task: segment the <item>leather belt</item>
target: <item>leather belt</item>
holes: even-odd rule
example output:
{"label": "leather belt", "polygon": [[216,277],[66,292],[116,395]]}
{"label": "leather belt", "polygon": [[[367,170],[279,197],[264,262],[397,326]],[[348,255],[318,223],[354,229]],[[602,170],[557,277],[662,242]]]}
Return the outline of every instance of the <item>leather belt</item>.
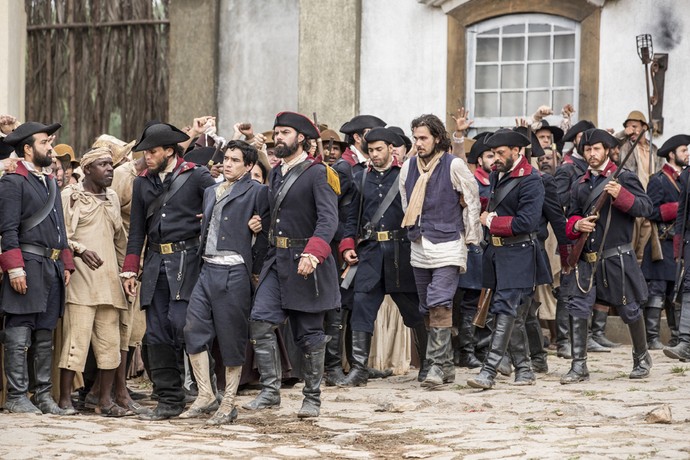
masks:
{"label": "leather belt", "polygon": [[200,243],[198,238],[191,238],[186,240],[178,242],[170,243],[149,243],[148,248],[156,252],[161,254],[166,255],[191,249],[198,247]]}
{"label": "leather belt", "polygon": [[401,240],[405,239],[407,234],[407,230],[395,230],[393,231],[380,231],[374,232],[367,238],[364,240],[370,241],[374,241],[381,242],[386,241]]}
{"label": "leather belt", "polygon": [[533,241],[537,239],[537,232],[532,232],[532,233],[520,235],[512,237],[506,237],[490,236],[490,244],[497,247],[516,244]]}
{"label": "leather belt", "polygon": [[278,236],[272,239],[271,244],[277,248],[281,248],[283,249],[295,247],[305,247],[309,240],[302,238],[298,239]]}
{"label": "leather belt", "polygon": [[[605,259],[630,252],[634,250],[632,243],[628,243],[623,245],[618,246],[605,250],[601,254],[601,259]],[[593,263],[597,261],[597,252],[588,252],[583,254],[584,260],[590,263]]]}
{"label": "leather belt", "polygon": [[60,256],[62,249],[53,249],[26,243],[22,243],[20,246],[21,251],[50,259],[54,261],[58,260]]}

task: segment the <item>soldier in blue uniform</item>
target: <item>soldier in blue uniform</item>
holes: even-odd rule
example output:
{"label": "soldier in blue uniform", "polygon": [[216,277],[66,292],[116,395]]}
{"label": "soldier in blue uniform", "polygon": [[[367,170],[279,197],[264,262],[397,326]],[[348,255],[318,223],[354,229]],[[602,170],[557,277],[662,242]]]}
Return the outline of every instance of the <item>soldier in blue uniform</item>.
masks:
{"label": "soldier in blue uniform", "polygon": [[676,314],[672,295],[675,283],[676,267],[673,251],[674,224],[678,213],[678,204],[681,186],[680,175],[688,163],[688,151],[687,146],[690,142],[690,135],[676,135],[668,139],[656,153],[667,160],[659,171],[650,178],[646,191],[652,201],[653,209],[649,219],[656,227],[663,256],[662,260],[654,260],[651,239],[645,248],[642,266],[642,270],[648,284],[649,296],[644,312],[648,346],[652,351],[664,348],[659,337],[661,310],[665,307],[669,326],[673,334],[677,337]]}
{"label": "soldier in blue uniform", "polygon": [[507,129],[500,129],[483,141],[492,149],[496,157],[495,162],[496,170],[489,175],[492,189],[488,209],[481,214],[480,221],[488,229],[489,241],[483,256],[483,286],[494,290],[490,312],[496,316],[489,351],[478,376],[468,380],[468,385],[475,388],[488,389],[493,387],[497,369],[510,343],[512,357],[516,367],[516,383],[534,383],[534,377],[531,373],[524,330],[524,322],[535,286],[547,283],[549,278],[548,268],[542,256],[537,237],[544,199],[544,188],[538,171],[530,165],[521,150],[531,142],[520,133]]}
{"label": "soldier in blue uniform", "polygon": [[[573,188],[567,227],[568,238],[576,241],[584,231],[588,234],[586,244],[575,269],[575,279],[570,288],[569,310],[572,362],[570,371],[560,379],[562,384],[574,383],[590,379],[587,364],[587,322],[595,302],[615,306],[623,322],[628,325],[633,345],[633,369],[629,377],[636,380],[648,376],[653,363],[647,349],[644,320],[640,306],[647,298],[647,288],[632,245],[632,237],[635,218],[650,216],[652,205],[637,176],[628,170],[623,170],[616,182],[609,179],[617,167],[609,157],[609,150],[617,145],[617,140],[607,132],[599,129],[592,129],[584,132],[577,150],[583,152],[588,164],[588,170]],[[606,193],[611,197],[598,215],[588,216],[593,204],[602,193]]]}
{"label": "soldier in blue uniform", "polygon": [[271,209],[271,220],[269,232],[269,248],[260,278],[250,318],[250,336],[254,347],[262,390],[255,399],[242,407],[252,411],[280,405],[280,358],[274,330],[288,319],[297,346],[303,351],[305,360],[303,402],[298,418],[317,417],[320,412],[320,384],[323,376],[325,348],[330,338],[324,332],[324,316],[326,311],[341,307],[337,271],[330,244],[338,228],[338,210],[337,195],[339,188],[337,173],[321,163],[308,157],[309,140],[319,138],[319,131],[307,117],[293,112],[281,112],[276,117],[274,124],[275,153],[283,162],[271,171],[269,179],[269,198]]}
{"label": "soldier in blue uniform", "polygon": [[420,361],[425,363],[426,345],[426,331],[423,318],[419,311],[419,301],[410,262],[410,243],[404,230],[400,229],[403,213],[398,184],[400,168],[393,156],[392,148],[404,145],[403,140],[395,133],[385,128],[374,128],[365,135],[370,161],[368,168],[355,174],[354,183],[358,185],[351,203],[343,238],[339,248],[344,260],[351,266],[357,267],[354,283],[355,292],[350,323],[352,338],[352,359],[350,372],[341,386],[355,386],[366,385],[369,376],[368,363],[372,337],[377,314],[386,294],[390,294],[401,314],[405,325],[413,329]]}
{"label": "soldier in blue uniform", "polygon": [[[4,366],[7,379],[7,397],[4,407],[8,412],[64,415],[75,414],[74,409],[62,410],[51,397],[52,335],[64,308],[65,289],[74,266],[66,235],[61,198],[56,179],[44,169],[51,167],[53,134],[62,126],[58,123],[47,125],[35,122],[26,122],[18,127],[2,141],[7,145],[13,147],[18,156],[23,157],[14,172],[5,174],[0,181],[0,233],[2,248],[0,267],[3,271],[1,304],[4,317]],[[34,378],[30,389],[29,377],[32,373]],[[26,395],[30,390],[33,394],[30,401]]]}
{"label": "soldier in blue uniform", "polygon": [[364,135],[371,129],[378,127],[385,127],[386,123],[378,117],[371,115],[357,115],[341,126],[340,131],[346,135],[346,141],[351,142],[349,146],[343,153],[341,158],[348,162],[352,166],[353,174],[362,170],[367,166],[368,155],[365,144]]}
{"label": "soldier in blue uniform", "polygon": [[190,138],[172,125],[153,121],[146,127],[133,151],[143,151],[148,169],[134,180],[130,229],[126,255],[121,274],[126,294],[136,296],[136,277],[139,271],[141,254],[146,241],[146,247],[139,295],[142,308],[146,310],[147,327],[145,337],[152,382],[159,399],[156,409],[139,417],[148,420],[163,420],[180,414],[184,408],[184,392],[178,363],[183,350],[186,309],[200,270],[198,250],[201,227],[197,216],[203,213],[202,201],[205,189],[215,183],[207,168],[184,161],[179,143]]}

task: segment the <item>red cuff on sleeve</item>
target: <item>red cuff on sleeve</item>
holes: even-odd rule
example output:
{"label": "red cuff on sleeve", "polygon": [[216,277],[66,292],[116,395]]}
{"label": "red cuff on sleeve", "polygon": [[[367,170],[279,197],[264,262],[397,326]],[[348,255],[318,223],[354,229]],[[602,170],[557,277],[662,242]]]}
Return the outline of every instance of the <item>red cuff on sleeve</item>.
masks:
{"label": "red cuff on sleeve", "polygon": [[633,205],[635,200],[635,196],[631,193],[624,187],[622,185],[618,196],[612,203],[615,207],[621,211],[626,213],[630,210]]}
{"label": "red cuff on sleeve", "polygon": [[495,216],[491,221],[490,231],[491,235],[503,237],[509,237],[513,236],[512,228],[512,224],[513,216]]}
{"label": "red cuff on sleeve", "polygon": [[678,210],[678,202],[671,202],[660,205],[660,214],[662,222],[667,222],[676,219]]}
{"label": "red cuff on sleeve", "polygon": [[486,197],[482,197],[478,198],[480,199],[481,210],[482,212],[487,210],[488,209],[489,199]]}
{"label": "red cuff on sleeve", "polygon": [[681,255],[680,253],[681,251],[682,235],[678,234],[675,234],[673,238],[673,248],[674,258],[677,259],[682,256]]}
{"label": "red cuff on sleeve", "polygon": [[11,269],[16,268],[24,268],[25,265],[21,251],[18,247],[7,251],[0,254],[0,268],[5,272]]}
{"label": "red cuff on sleeve", "polygon": [[303,251],[305,253],[313,255],[318,259],[320,263],[323,263],[327,257],[331,254],[331,248],[329,244],[324,240],[318,237],[313,236],[309,240]]}
{"label": "red cuff on sleeve", "polygon": [[128,254],[125,258],[123,263],[122,272],[128,272],[139,273],[140,265],[140,256],[133,254]]}
{"label": "red cuff on sleeve", "polygon": [[561,267],[563,268],[568,267],[568,258],[570,253],[572,249],[572,245],[559,245],[558,248],[559,253],[560,257]]}
{"label": "red cuff on sleeve", "polygon": [[63,263],[64,267],[64,269],[74,273],[75,270],[75,265],[74,263],[72,251],[69,249],[63,249],[61,253],[61,259]]}
{"label": "red cuff on sleeve", "polygon": [[338,248],[339,254],[343,254],[346,250],[355,250],[355,240],[352,238],[344,238],[340,243]]}
{"label": "red cuff on sleeve", "polygon": [[575,229],[575,223],[584,218],[581,216],[573,216],[568,219],[566,226],[566,234],[567,238],[571,240],[578,240],[581,233]]}

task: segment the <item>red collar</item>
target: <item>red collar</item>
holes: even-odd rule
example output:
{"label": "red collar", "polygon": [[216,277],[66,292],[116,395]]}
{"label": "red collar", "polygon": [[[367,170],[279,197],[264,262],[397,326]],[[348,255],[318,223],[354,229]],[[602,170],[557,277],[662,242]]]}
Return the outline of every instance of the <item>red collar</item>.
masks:
{"label": "red collar", "polygon": [[478,166],[475,170],[474,172],[474,176],[479,183],[486,186],[490,185],[490,183],[489,174],[482,168]]}
{"label": "red collar", "polygon": [[513,170],[509,174],[509,176],[515,178],[523,177],[523,176],[531,174],[533,168],[525,156],[522,156],[519,162],[515,166]]}
{"label": "red collar", "polygon": [[[16,171],[15,169],[14,174],[18,174],[23,176],[23,177],[27,178],[30,173],[30,172],[25,165],[24,163],[25,162],[20,160],[17,164]],[[54,177],[53,174],[49,174],[48,177],[52,179]]]}
{"label": "red collar", "polygon": [[674,180],[678,180],[680,176],[680,174],[674,167],[667,163],[664,163],[662,167],[662,171],[671,176]]}
{"label": "red collar", "polygon": [[565,155],[562,161],[562,163],[569,164],[575,163],[574,162],[571,154],[566,154],[568,155]]}
{"label": "red collar", "polygon": [[[605,168],[601,174],[605,177],[609,177],[612,174],[617,170],[617,166],[616,165],[613,161],[609,160],[607,167]],[[579,181],[579,183],[583,183],[584,181],[592,179],[591,178],[591,171],[588,169]]]}

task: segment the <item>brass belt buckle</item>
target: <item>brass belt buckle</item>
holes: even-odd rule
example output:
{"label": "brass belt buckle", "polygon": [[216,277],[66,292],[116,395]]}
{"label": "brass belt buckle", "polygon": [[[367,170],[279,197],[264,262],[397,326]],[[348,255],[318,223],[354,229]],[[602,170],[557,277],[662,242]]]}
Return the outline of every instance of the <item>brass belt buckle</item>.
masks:
{"label": "brass belt buckle", "polygon": [[390,236],[388,231],[380,231],[376,233],[377,237],[377,241],[381,242],[382,241],[388,241],[390,240]]}
{"label": "brass belt buckle", "polygon": [[160,244],[160,253],[165,255],[172,254],[173,252],[173,247],[172,243],[163,243],[165,244]]}
{"label": "brass belt buckle", "polygon": [[588,263],[595,263],[597,260],[597,255],[595,252],[591,252],[589,253],[585,253],[585,258]]}
{"label": "brass belt buckle", "polygon": [[286,237],[276,237],[276,247],[279,248],[284,248],[282,249],[288,248],[288,238]]}
{"label": "brass belt buckle", "polygon": [[51,250],[50,259],[54,261],[55,261],[59,258],[61,251],[60,249],[53,249]]}
{"label": "brass belt buckle", "polygon": [[504,246],[503,245],[503,238],[501,237],[493,236],[491,237],[492,241],[492,245],[498,247]]}

